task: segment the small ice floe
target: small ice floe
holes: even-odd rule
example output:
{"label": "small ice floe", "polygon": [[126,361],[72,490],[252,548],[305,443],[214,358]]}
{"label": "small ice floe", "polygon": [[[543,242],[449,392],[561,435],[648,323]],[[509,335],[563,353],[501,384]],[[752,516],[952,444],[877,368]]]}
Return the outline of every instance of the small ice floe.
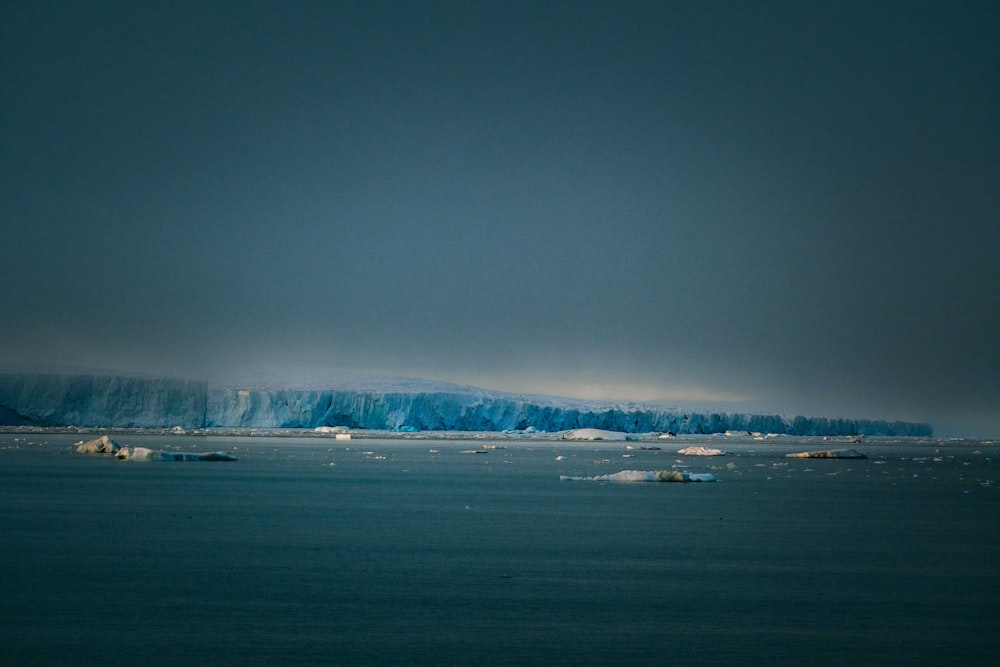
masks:
{"label": "small ice floe", "polygon": [[834,450],[815,451],[792,453],[786,454],[786,458],[819,458],[842,459],[866,459],[867,456],[853,449],[838,449]]}
{"label": "small ice floe", "polygon": [[461,450],[460,453],[463,454],[487,454],[489,450],[481,449],[469,449],[467,450]]}
{"label": "small ice floe", "polygon": [[700,446],[693,446],[684,448],[677,451],[678,454],[692,456],[719,456],[724,455],[728,452],[719,449]]}
{"label": "small ice floe", "polygon": [[669,431],[664,433],[663,433],[658,436],[658,439],[667,439],[676,437],[676,433],[672,432],[673,431]]}
{"label": "small ice floe", "polygon": [[561,461],[565,460],[565,456],[561,455],[558,455],[555,460],[557,461]]}
{"label": "small ice floe", "polygon": [[716,477],[710,473],[690,473],[685,471],[671,470],[644,471],[636,470],[624,470],[617,473],[594,476],[570,476],[564,475],[560,476],[560,480],[567,481],[597,481],[630,482],[716,482]]}

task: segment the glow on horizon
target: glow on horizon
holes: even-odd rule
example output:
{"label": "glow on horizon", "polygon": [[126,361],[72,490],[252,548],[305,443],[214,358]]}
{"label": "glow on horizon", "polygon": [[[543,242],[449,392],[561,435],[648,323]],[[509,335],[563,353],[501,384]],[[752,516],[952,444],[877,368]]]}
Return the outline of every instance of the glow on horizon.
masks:
{"label": "glow on horizon", "polygon": [[758,400],[757,396],[705,386],[681,386],[642,384],[610,379],[586,379],[548,378],[544,379],[531,377],[517,378],[449,375],[446,379],[463,384],[513,393],[536,394],[588,400],[598,400],[616,402],[640,402],[689,405],[700,404],[745,404]]}

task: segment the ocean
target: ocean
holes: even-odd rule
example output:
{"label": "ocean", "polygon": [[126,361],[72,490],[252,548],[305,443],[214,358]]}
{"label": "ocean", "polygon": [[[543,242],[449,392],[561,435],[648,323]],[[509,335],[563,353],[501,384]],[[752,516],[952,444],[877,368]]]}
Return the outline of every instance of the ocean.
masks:
{"label": "ocean", "polygon": [[[234,462],[130,461],[75,453],[73,443],[91,437],[65,433],[3,433],[0,444],[0,660],[10,665],[334,665],[885,664],[994,664],[1000,652],[1000,479],[993,442],[924,439],[869,439],[862,443],[787,437],[765,440],[696,436],[631,444],[663,449],[627,449],[624,442],[569,442],[498,437],[333,440],[313,437],[200,437],[180,435],[113,435],[119,443],[162,450],[232,451]],[[683,483],[564,481],[561,476],[593,477],[628,470],[663,470],[676,468],[715,474],[717,482]],[[867,459],[788,459],[785,453],[850,446],[867,454]],[[696,443],[730,451],[723,457],[680,456],[676,450]]]}

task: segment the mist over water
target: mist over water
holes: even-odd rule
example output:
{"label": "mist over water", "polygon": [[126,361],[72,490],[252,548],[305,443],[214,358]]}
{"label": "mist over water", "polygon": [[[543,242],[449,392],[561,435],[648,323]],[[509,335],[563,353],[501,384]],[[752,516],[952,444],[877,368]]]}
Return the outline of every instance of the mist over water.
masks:
{"label": "mist over water", "polygon": [[[986,663],[1000,647],[993,624],[1000,611],[1000,545],[995,538],[999,494],[992,444],[922,439],[865,442],[866,460],[785,459],[788,452],[830,447],[829,441],[787,438],[777,442],[706,438],[677,439],[660,450],[626,450],[624,443],[530,440],[255,438],[120,435],[120,443],[160,450],[231,451],[238,462],[125,461],[73,452],[71,434],[0,434],[0,566],[6,574],[0,653],[20,664],[460,664],[771,663]],[[562,482],[559,475],[596,476],[628,469],[712,472],[719,480],[708,484]],[[678,456],[677,447],[723,440],[727,457]]]}

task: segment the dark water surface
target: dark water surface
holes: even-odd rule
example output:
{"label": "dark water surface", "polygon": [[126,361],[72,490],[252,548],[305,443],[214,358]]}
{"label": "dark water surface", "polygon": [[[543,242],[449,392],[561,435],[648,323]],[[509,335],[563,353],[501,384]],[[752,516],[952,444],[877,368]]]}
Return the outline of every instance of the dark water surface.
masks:
{"label": "dark water surface", "polygon": [[[788,451],[830,448],[813,442],[724,442],[730,457],[680,457],[671,449],[720,441],[690,440],[660,451],[626,451],[623,443],[507,442],[486,454],[461,454],[491,441],[469,441],[115,436],[121,444],[206,451],[233,449],[241,460],[229,463],[120,461],[72,451],[78,435],[0,435],[0,658],[6,664],[96,665],[255,664],[427,665],[652,664],[994,664],[1000,652],[1000,497],[993,445],[973,442],[891,441],[851,445],[868,453],[869,460],[785,459]],[[666,470],[679,462],[717,475],[718,483],[631,483],[560,481],[559,475],[601,475],[625,469]]]}

